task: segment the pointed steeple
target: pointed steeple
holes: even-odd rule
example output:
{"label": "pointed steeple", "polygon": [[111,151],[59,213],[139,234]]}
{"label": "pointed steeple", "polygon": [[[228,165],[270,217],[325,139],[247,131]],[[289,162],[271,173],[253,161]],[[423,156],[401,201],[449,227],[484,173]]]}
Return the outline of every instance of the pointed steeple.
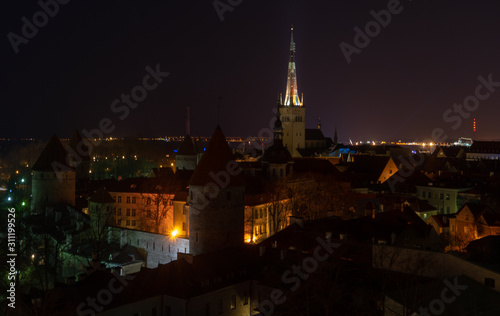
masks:
{"label": "pointed steeple", "polygon": [[302,106],[302,102],[300,101],[298,92],[297,83],[296,73],[295,58],[295,44],[293,38],[293,24],[291,28],[290,52],[288,68],[287,85],[286,90],[285,101],[284,106]]}

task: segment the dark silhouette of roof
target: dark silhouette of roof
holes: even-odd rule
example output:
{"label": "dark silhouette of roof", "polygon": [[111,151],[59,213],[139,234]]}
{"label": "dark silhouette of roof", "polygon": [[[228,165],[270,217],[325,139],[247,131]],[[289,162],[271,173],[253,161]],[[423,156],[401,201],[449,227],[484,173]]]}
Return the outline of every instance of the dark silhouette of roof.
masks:
{"label": "dark silhouette of roof", "polygon": [[181,147],[178,152],[177,155],[196,155],[197,153],[197,151],[194,143],[190,135],[186,135],[182,143]]}
{"label": "dark silhouette of roof", "polygon": [[500,153],[500,142],[498,141],[474,141],[472,145],[469,149],[470,154],[471,153]]}
{"label": "dark silhouette of roof", "polygon": [[[217,176],[222,172],[229,177],[229,186],[244,186],[245,182],[241,170],[235,173],[236,165],[239,169],[239,164],[235,161],[231,150],[228,145],[224,135],[219,126],[217,126],[212,136],[205,152],[198,164],[189,182],[189,185],[203,186],[209,183],[216,183],[214,177]],[[233,173],[233,175],[229,175],[228,168]],[[222,178],[221,181],[225,181]]]}
{"label": "dark silhouette of roof", "polygon": [[109,203],[114,203],[114,200],[106,189],[102,188],[100,189],[99,189],[91,196],[90,201],[96,203],[104,204]]}
{"label": "dark silhouette of roof", "polygon": [[284,147],[282,143],[275,143],[267,149],[264,154],[261,160],[263,162],[279,164],[293,163],[293,160],[291,155],[287,148]]}
{"label": "dark silhouette of roof", "polygon": [[325,138],[321,130],[319,129],[305,129],[305,139],[306,141],[309,140],[324,141],[325,139]]}
{"label": "dark silhouette of roof", "polygon": [[38,171],[67,171],[66,168],[74,169],[67,160],[67,152],[56,135],[54,134],[45,147],[33,166],[31,170]]}

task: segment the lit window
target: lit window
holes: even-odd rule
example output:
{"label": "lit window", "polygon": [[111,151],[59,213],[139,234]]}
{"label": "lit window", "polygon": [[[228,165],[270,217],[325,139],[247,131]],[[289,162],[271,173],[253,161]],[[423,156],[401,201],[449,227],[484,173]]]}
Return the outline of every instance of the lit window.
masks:
{"label": "lit window", "polygon": [[134,209],[132,209],[132,216],[136,216],[136,210]]}
{"label": "lit window", "polygon": [[132,226],[136,226],[136,220],[132,220]]}
{"label": "lit window", "polygon": [[117,197],[118,201],[116,202],[121,203],[122,201],[122,197],[120,196]]}
{"label": "lit window", "polygon": [[126,216],[130,216],[130,209],[126,209]]}
{"label": "lit window", "polygon": [[231,310],[237,309],[236,308],[236,295],[232,295],[231,298]]}
{"label": "lit window", "polygon": [[247,291],[244,291],[244,305],[248,305],[249,300],[248,293]]}
{"label": "lit window", "polygon": [[130,201],[130,196],[127,196],[126,199],[126,203],[128,203],[129,205]]}
{"label": "lit window", "polygon": [[136,202],[136,197],[132,197],[132,204],[135,204]]}

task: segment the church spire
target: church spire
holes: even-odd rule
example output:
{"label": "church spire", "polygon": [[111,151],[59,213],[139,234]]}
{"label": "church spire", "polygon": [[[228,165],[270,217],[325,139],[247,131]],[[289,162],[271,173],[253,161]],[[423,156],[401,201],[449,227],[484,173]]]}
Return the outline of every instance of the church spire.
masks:
{"label": "church spire", "polygon": [[287,85],[286,90],[285,101],[284,106],[302,106],[302,102],[300,101],[298,93],[296,73],[295,58],[295,44],[293,38],[293,24],[291,28],[290,52],[288,68]]}

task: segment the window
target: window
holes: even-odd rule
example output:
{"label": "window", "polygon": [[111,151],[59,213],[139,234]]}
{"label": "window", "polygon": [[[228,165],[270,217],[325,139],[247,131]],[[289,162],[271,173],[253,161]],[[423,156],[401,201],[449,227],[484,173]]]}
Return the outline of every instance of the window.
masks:
{"label": "window", "polygon": [[218,308],[218,314],[222,314],[223,312],[223,299],[219,299]]}
{"label": "window", "polygon": [[183,205],[183,210],[182,215],[186,215],[186,209]]}
{"label": "window", "polygon": [[442,193],[439,194],[439,199],[443,200],[444,198],[444,194]]}
{"label": "window", "polygon": [[126,216],[130,216],[130,209],[126,209]]}
{"label": "window", "polygon": [[126,203],[129,204],[130,202],[130,196],[127,196],[126,199]]}
{"label": "window", "polygon": [[116,202],[116,196],[113,196],[114,201]]}
{"label": "window", "polygon": [[448,194],[446,194],[445,198],[447,199],[445,200],[450,200],[450,195]]}
{"label": "window", "polygon": [[469,227],[468,226],[464,226],[464,233],[468,233],[469,231]]}
{"label": "window", "polygon": [[132,220],[132,226],[136,226],[136,220]]}
{"label": "window", "polygon": [[186,231],[186,224],[184,221],[182,224],[182,230],[185,231]]}
{"label": "window", "polygon": [[132,216],[136,216],[136,210],[134,209],[132,209]]}
{"label": "window", "polygon": [[446,213],[449,214],[450,214],[450,206],[446,206]]}
{"label": "window", "polygon": [[121,221],[123,221],[121,219],[117,219],[116,221],[116,225],[121,225]]}
{"label": "window", "polygon": [[263,209],[260,209],[260,218],[263,218]]}
{"label": "window", "polygon": [[427,195],[428,198],[431,198],[432,197],[432,193],[430,192],[428,192]]}
{"label": "window", "polygon": [[148,197],[146,201],[147,206],[148,205],[151,205],[151,198]]}
{"label": "window", "polygon": [[145,216],[149,217],[153,217],[152,216],[151,210],[148,210],[146,211],[147,215]]}
{"label": "window", "polygon": [[258,236],[258,228],[256,225],[255,230],[255,235]]}
{"label": "window", "polygon": [[426,194],[425,196],[425,191],[422,191],[422,195],[421,193],[422,198],[425,198]]}
{"label": "window", "polygon": [[132,197],[132,204],[136,204],[136,197]]}
{"label": "window", "polygon": [[236,308],[236,295],[232,295],[231,298],[231,310],[237,309]]}
{"label": "window", "polygon": [[119,196],[117,198],[118,201],[116,202],[121,203],[122,202],[122,198],[123,197]]}
{"label": "window", "polygon": [[258,211],[257,208],[254,212],[254,219],[258,219]]}
{"label": "window", "polygon": [[485,278],[485,279],[484,283],[486,287],[496,288],[495,287],[495,279],[489,278]]}
{"label": "window", "polygon": [[126,220],[126,226],[130,226],[130,220]]}
{"label": "window", "polygon": [[266,225],[263,225],[262,227],[262,231],[265,235],[266,231]]}

